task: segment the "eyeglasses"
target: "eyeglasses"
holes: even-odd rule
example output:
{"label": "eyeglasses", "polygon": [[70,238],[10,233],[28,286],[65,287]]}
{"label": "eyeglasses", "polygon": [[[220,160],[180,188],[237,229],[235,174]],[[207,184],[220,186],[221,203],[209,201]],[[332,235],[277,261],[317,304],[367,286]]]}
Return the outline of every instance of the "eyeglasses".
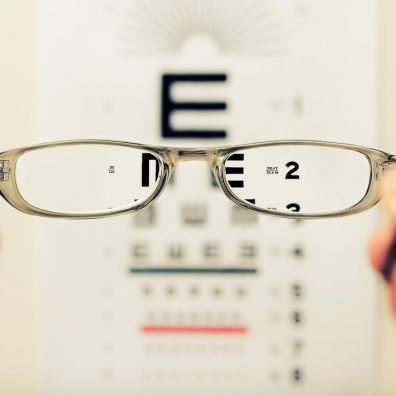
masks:
{"label": "eyeglasses", "polygon": [[274,141],[216,148],[186,148],[154,146],[107,140],[74,140],[42,144],[8,151],[0,153],[0,193],[12,206],[25,213],[43,216],[67,218],[100,218],[140,210],[153,202],[163,190],[175,168],[180,162],[193,160],[207,161],[219,185],[229,199],[242,208],[264,214],[292,218],[320,218],[341,216],[358,213],[375,205],[379,198],[378,185],[385,168],[396,162],[396,156],[374,149],[354,145],[329,142],[305,140]]}

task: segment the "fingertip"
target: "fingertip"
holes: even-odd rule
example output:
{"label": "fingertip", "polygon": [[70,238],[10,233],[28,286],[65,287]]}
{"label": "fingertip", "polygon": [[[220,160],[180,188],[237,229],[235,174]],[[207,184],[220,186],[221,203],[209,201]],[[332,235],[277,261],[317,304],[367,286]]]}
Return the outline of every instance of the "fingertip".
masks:
{"label": "fingertip", "polygon": [[371,236],[368,242],[367,247],[367,253],[370,261],[375,270],[380,271],[388,249],[394,237],[395,233],[395,225],[393,222],[390,222],[379,225]]}
{"label": "fingertip", "polygon": [[387,169],[382,180],[380,184],[380,188],[381,204],[382,206],[388,214],[390,216],[394,219],[396,219],[396,166],[393,166]]}

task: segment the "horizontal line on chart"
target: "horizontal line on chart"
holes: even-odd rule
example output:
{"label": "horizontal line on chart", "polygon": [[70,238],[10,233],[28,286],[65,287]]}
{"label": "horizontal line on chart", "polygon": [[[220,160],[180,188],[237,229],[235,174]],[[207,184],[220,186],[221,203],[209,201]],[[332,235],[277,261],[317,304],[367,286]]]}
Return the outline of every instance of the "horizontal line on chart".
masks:
{"label": "horizontal line on chart", "polygon": [[242,167],[226,167],[225,170],[226,170],[226,174],[244,174],[244,168]]}
{"label": "horizontal line on chart", "polygon": [[224,267],[219,267],[215,268],[209,267],[196,267],[198,268],[190,267],[133,267],[129,269],[129,273],[136,274],[203,274],[201,275],[211,274],[241,275],[257,274],[258,270],[255,268]]}
{"label": "horizontal line on chart", "polygon": [[240,153],[236,154],[234,154],[229,157],[227,161],[243,161],[244,159],[244,154]]}
{"label": "horizontal line on chart", "polygon": [[244,181],[242,180],[228,180],[228,184],[233,188],[243,188],[244,186]]}
{"label": "horizontal line on chart", "polygon": [[141,332],[148,334],[245,334],[248,332],[248,328],[245,326],[217,326],[189,325],[143,325],[141,328]]}

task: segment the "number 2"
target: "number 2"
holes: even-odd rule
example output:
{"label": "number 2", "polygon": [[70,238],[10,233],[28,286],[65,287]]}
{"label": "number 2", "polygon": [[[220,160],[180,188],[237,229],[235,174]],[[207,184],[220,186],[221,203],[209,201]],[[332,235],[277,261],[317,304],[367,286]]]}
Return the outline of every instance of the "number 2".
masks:
{"label": "number 2", "polygon": [[298,179],[301,177],[298,175],[293,174],[299,169],[299,166],[297,162],[291,161],[286,164],[286,167],[291,167],[291,168],[286,174],[286,179]]}

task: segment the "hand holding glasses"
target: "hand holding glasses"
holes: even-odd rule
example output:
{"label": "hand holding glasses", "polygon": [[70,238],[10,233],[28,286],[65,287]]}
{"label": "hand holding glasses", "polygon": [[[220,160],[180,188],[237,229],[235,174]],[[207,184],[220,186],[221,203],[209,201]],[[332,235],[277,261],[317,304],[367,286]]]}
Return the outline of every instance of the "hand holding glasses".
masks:
{"label": "hand holding glasses", "polygon": [[156,146],[106,140],[76,140],[42,144],[8,151],[0,153],[0,193],[12,206],[25,213],[44,216],[67,218],[98,218],[140,210],[154,201],[163,190],[176,166],[181,162],[192,160],[207,161],[219,185],[229,199],[242,208],[269,215],[293,218],[318,218],[342,216],[360,212],[374,206],[379,198],[379,181],[386,167],[396,162],[396,156],[377,150],[354,145],[320,141],[302,140],[276,141],[215,148],[187,148]]}

